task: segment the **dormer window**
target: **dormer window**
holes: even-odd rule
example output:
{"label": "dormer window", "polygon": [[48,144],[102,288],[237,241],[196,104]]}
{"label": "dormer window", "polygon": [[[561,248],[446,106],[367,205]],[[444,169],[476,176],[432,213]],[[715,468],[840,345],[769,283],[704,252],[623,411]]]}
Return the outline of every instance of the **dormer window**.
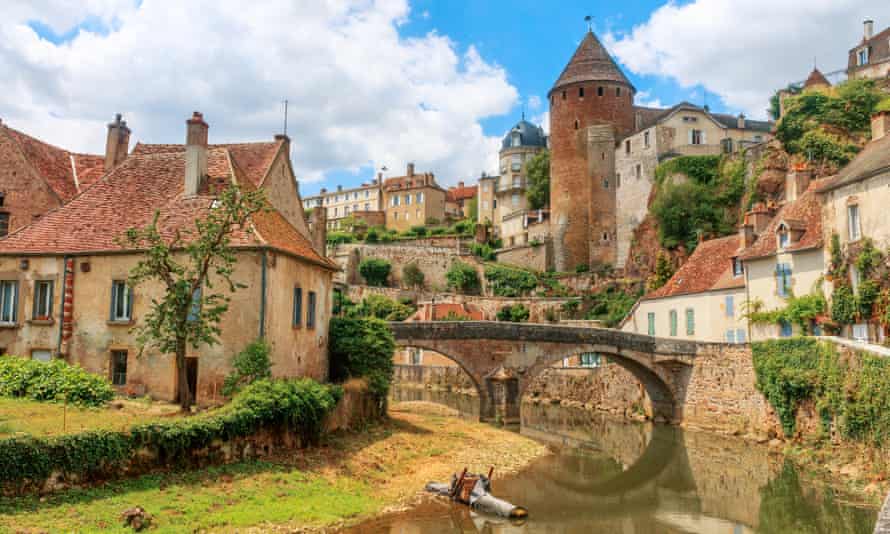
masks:
{"label": "dormer window", "polygon": [[519,147],[521,144],[521,136],[519,132],[513,132],[512,135],[512,146],[515,147]]}
{"label": "dormer window", "polygon": [[868,65],[869,61],[869,47],[864,47],[866,48],[860,49],[857,53],[858,66]]}
{"label": "dormer window", "polygon": [[787,227],[783,224],[779,226],[777,233],[778,241],[778,245],[779,249],[784,249],[788,247],[790,243],[790,233]]}
{"label": "dormer window", "polygon": [[739,257],[733,258],[733,276],[737,277],[744,275],[744,269],[742,260]]}

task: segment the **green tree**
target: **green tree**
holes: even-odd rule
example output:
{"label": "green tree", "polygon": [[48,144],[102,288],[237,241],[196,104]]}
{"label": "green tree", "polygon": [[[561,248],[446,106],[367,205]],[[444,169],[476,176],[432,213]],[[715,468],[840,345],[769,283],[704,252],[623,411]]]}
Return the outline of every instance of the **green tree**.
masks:
{"label": "green tree", "polygon": [[467,214],[468,218],[474,221],[478,219],[478,200],[475,196],[467,201]]}
{"label": "green tree", "polygon": [[359,266],[359,272],[369,286],[385,286],[392,267],[390,262],[383,259],[373,258],[369,258],[362,261]]}
{"label": "green tree", "polygon": [[647,282],[648,288],[651,291],[658,289],[666,284],[674,274],[674,269],[669,256],[663,252],[660,252],[656,261],[655,272],[649,279]]}
{"label": "green tree", "polygon": [[330,354],[331,378],[336,381],[342,381],[352,377],[362,377],[368,380],[369,388],[381,401],[385,400],[392,380],[395,343],[392,333],[385,322],[376,318],[332,318],[330,325],[329,346]]}
{"label": "green tree", "polygon": [[413,262],[404,266],[402,270],[402,281],[406,286],[414,288],[422,288],[425,281],[425,276],[423,272],[415,262]]}
{"label": "green tree", "polygon": [[223,384],[222,393],[227,396],[232,396],[245,386],[259,380],[271,378],[271,362],[270,357],[271,347],[265,339],[261,338],[251,343],[235,356],[233,360],[233,372],[226,377]]}
{"label": "green tree", "polygon": [[480,282],[478,274],[473,266],[460,261],[454,261],[447,272],[446,277],[448,287],[462,293],[475,293],[479,291],[480,287]]}
{"label": "green tree", "polygon": [[527,322],[530,316],[530,310],[522,304],[513,304],[515,305],[504,306],[497,312],[496,316],[499,321],[514,322]]}
{"label": "green tree", "polygon": [[550,154],[548,150],[542,150],[526,163],[527,179],[528,181],[526,194],[529,206],[529,209],[540,209],[549,205],[550,195]]}
{"label": "green tree", "polygon": [[[167,238],[158,226],[159,211],[145,228],[129,228],[121,241],[128,248],[144,251],[141,259],[131,271],[128,282],[132,288],[145,283],[160,283],[165,290],[161,296],[152,300],[150,309],[144,318],[143,323],[135,328],[141,353],[147,345],[155,347],[161,352],[175,354],[178,384],[177,389],[181,408],[186,412],[194,402],[194,392],[190,390],[186,368],[186,352],[188,345],[197,350],[202,344],[211,345],[217,343],[221,332],[219,322],[228,308],[231,293],[246,286],[232,279],[236,260],[235,250],[231,246],[231,236],[234,230],[244,227],[253,214],[265,208],[267,204],[262,190],[242,191],[236,186],[230,186],[220,193],[213,209],[208,210],[206,217],[195,220],[194,227],[187,229],[176,229],[172,237]],[[214,291],[216,284],[222,284],[226,292]]]}

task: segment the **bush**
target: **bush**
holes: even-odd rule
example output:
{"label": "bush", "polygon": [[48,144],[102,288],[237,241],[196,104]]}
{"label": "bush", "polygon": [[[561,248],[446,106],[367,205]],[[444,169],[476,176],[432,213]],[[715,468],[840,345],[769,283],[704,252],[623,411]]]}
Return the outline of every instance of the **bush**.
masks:
{"label": "bush", "polygon": [[833,321],[842,325],[847,324],[852,324],[856,321],[857,306],[856,299],[851,288],[845,285],[840,285],[834,288],[832,296],[831,309],[831,316]]}
{"label": "bush", "polygon": [[481,287],[479,278],[475,268],[470,265],[460,261],[454,261],[447,272],[446,277],[448,287],[462,293],[478,293]]}
{"label": "bush", "polygon": [[583,263],[582,264],[578,264],[575,268],[575,272],[579,274],[584,273],[590,272],[590,268],[589,264]]}
{"label": "bush", "polygon": [[13,356],[0,357],[0,396],[13,397],[25,397],[38,401],[67,402],[83,406],[101,406],[111,400],[115,393],[110,383],[104,378],[76,366],[72,366],[61,360],[56,359],[49,362],[44,362]]}
{"label": "bush", "polygon": [[606,327],[612,328],[618,325],[627,315],[642,293],[642,287],[624,287],[617,284],[611,284],[604,289],[585,298],[590,301],[590,307],[585,317],[586,319],[602,321]]}
{"label": "bush", "polygon": [[404,266],[402,270],[402,282],[409,287],[423,287],[425,280],[425,276],[424,274],[417,264],[412,262]]}
{"label": "bush", "polygon": [[524,304],[516,304],[508,306],[504,306],[497,312],[496,316],[499,321],[514,322],[527,322],[530,316],[530,311]]}
{"label": "bush", "polygon": [[523,296],[531,292],[538,286],[539,282],[538,276],[531,272],[521,269],[505,267],[497,265],[489,265],[485,267],[485,276],[494,295],[505,297],[516,297]]}
{"label": "bush", "polygon": [[388,325],[380,319],[372,318],[332,318],[330,325],[329,344],[331,372],[331,379],[341,381],[353,377],[367,378],[371,392],[381,400],[386,399],[392,379],[395,342]]}
{"label": "bush", "polygon": [[486,261],[496,261],[496,255],[493,248],[487,243],[482,244],[478,243],[471,243],[470,250],[472,254]]}
{"label": "bush", "polygon": [[235,356],[233,360],[233,371],[225,378],[222,390],[223,395],[232,396],[245,386],[262,379],[271,379],[271,363],[270,359],[271,347],[263,337],[251,343]]}
{"label": "bush", "polygon": [[468,219],[463,219],[463,220],[456,222],[450,229],[449,233],[462,235],[466,236],[470,236],[474,235],[475,231],[475,227],[476,223],[472,220]]}
{"label": "bush", "polygon": [[359,272],[369,286],[385,286],[392,267],[390,262],[384,259],[370,258],[362,261],[359,266]]}
{"label": "bush", "polygon": [[119,473],[123,463],[143,447],[158,452],[158,464],[183,464],[192,453],[209,445],[216,440],[227,440],[250,435],[264,428],[286,428],[298,432],[306,443],[316,442],[321,433],[325,416],[334,408],[343,391],[338,387],[323,385],[308,379],[281,381],[262,380],[246,386],[228,405],[217,410],[192,417],[136,425],[127,432],[97,431],[47,438],[22,437],[0,440],[0,481],[8,485],[29,480],[38,484],[52,473],[58,472],[77,476],[80,480]]}
{"label": "bush", "polygon": [[332,231],[327,233],[327,244],[332,245],[344,244],[353,243],[355,240],[353,234],[345,232]]}
{"label": "bush", "polygon": [[369,244],[377,244],[380,240],[380,233],[377,228],[370,228],[367,232],[365,236],[365,242]]}
{"label": "bush", "polygon": [[382,295],[371,294],[364,298],[361,304],[350,311],[349,316],[354,318],[361,317],[372,317],[388,321],[403,321],[413,314],[415,310],[412,306],[391,299]]}
{"label": "bush", "polygon": [[412,226],[408,232],[408,234],[418,237],[424,237],[428,235],[428,229],[424,226]]}

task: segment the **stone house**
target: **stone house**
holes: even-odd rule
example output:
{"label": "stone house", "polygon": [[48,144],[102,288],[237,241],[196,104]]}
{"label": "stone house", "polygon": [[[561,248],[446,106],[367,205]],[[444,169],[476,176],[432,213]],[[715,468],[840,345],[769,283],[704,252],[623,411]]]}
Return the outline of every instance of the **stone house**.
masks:
{"label": "stone house", "polygon": [[[823,218],[824,222],[824,243],[830,243],[833,233],[837,235],[844,250],[856,249],[866,238],[872,239],[879,250],[886,251],[890,248],[890,228],[885,210],[890,203],[890,128],[890,112],[881,112],[872,117],[872,139],[855,158],[834,177],[821,186],[818,191],[824,196]],[[856,326],[843,334],[863,340],[882,341],[884,336],[883,329],[864,323]],[[850,269],[851,287],[858,289],[859,275],[854,266]],[[830,251],[826,250],[826,263],[828,263]]]}
{"label": "stone house", "polygon": [[140,354],[133,327],[138,326],[162,289],[160,284],[128,287],[128,274],[141,258],[139,251],[125,248],[117,239],[129,228],[146,226],[158,213],[160,232],[169,239],[177,229],[187,229],[213,207],[217,191],[232,184],[265,190],[272,209],[255,214],[247,225],[231,237],[238,257],[233,278],[246,286],[233,294],[229,310],[222,316],[220,343],[188,352],[188,377],[199,404],[216,398],[235,354],[258,337],[264,337],[271,343],[274,376],[307,376],[322,380],[327,376],[327,341],[331,302],[332,276],[337,267],[323,255],[323,243],[313,241],[306,223],[289,157],[289,138],[277,135],[273,142],[209,145],[208,127],[199,112],[187,121],[186,145],[137,144],[132,153],[74,199],[0,241],[0,352],[44,360],[57,357],[109,378],[123,392],[174,401],[177,381],[174,356],[149,349]]}
{"label": "stone house", "polygon": [[705,108],[684,102],[667,109],[659,110],[650,108],[637,114],[637,129],[619,141],[615,153],[616,227],[617,235],[617,265],[622,266],[626,263],[635,229],[643,220],[648,212],[650,197],[655,181],[655,170],[658,165],[674,157],[694,155],[716,155],[737,152],[747,147],[769,140],[772,122],[747,120],[744,115],[735,116],[710,112]]}
{"label": "stone house", "polygon": [[461,181],[455,186],[449,188],[446,192],[446,217],[453,219],[462,219],[470,216],[470,207],[472,202],[477,198],[478,190],[478,186],[467,186]]}
{"label": "stone house", "polygon": [[78,154],[50,145],[0,122],[0,237],[29,224],[48,212],[61,206],[83,191],[124,158],[128,149],[129,131],[119,115],[115,123],[109,126],[109,137],[108,158],[98,155]]}
{"label": "stone house", "polygon": [[635,305],[621,327],[624,331],[669,338],[686,339],[707,342],[743,343],[747,341],[747,322],[744,316],[745,279],[734,259],[740,248],[739,236],[729,236],[701,242],[690,257],[664,286],[645,295]]}
{"label": "stone house", "polygon": [[847,72],[849,79],[860,78],[880,79],[890,77],[890,26],[877,34],[874,33],[874,21],[866,20],[863,24],[863,36],[861,42],[848,51],[848,65]]}
{"label": "stone house", "polygon": [[446,196],[446,191],[438,185],[432,173],[415,174],[414,164],[409,162],[405,176],[388,178],[383,182],[384,208],[386,215],[386,228],[404,232],[414,226],[422,226],[431,220],[441,221],[445,218]]}
{"label": "stone house", "polygon": [[356,219],[366,222],[369,227],[382,225],[386,222],[383,207],[382,175],[378,175],[371,183],[364,183],[360,187],[345,189],[338,185],[335,191],[328,191],[323,188],[318,195],[303,197],[303,208],[307,210],[324,207],[327,213],[327,226],[329,230],[337,230],[341,228],[343,219],[351,216]]}

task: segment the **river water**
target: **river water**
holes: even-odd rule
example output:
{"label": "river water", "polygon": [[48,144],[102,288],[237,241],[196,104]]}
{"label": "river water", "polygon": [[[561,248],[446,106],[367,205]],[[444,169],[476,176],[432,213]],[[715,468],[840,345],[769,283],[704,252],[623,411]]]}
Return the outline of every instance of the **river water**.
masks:
{"label": "river water", "polygon": [[[805,481],[791,464],[762,446],[734,438],[682,430],[675,427],[630,422],[591,412],[551,405],[522,405],[520,433],[549,444],[555,453],[540,459],[518,474],[493,480],[493,494],[529,510],[529,520],[520,524],[478,515],[463,506],[433,497],[411,510],[385,516],[355,527],[348,532],[407,534],[486,533],[560,534],[591,533],[647,534],[654,533],[777,534],[872,533],[878,510],[852,506],[832,490]],[[449,405],[471,418],[478,412],[475,397],[419,389],[395,388],[392,400],[426,400]]]}

